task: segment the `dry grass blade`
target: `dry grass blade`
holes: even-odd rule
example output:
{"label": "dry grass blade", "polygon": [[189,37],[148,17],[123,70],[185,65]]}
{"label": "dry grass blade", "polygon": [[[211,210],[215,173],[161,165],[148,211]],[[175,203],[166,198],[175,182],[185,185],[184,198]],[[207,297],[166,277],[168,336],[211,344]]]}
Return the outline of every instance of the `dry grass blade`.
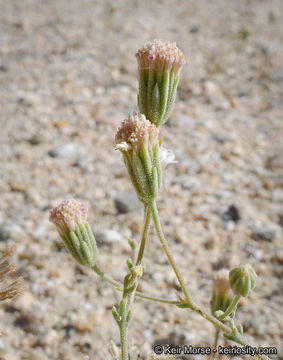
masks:
{"label": "dry grass blade", "polygon": [[14,248],[8,247],[4,252],[0,260],[0,284],[3,286],[0,289],[0,301],[4,301],[4,300],[13,298],[21,293],[23,289],[23,278],[20,276],[14,280],[11,278],[15,277],[16,272],[16,268],[14,264],[9,263],[8,259],[14,252]]}
{"label": "dry grass blade", "polygon": [[13,298],[21,293],[23,289],[23,279],[24,278],[20,277],[17,279],[9,285],[4,288],[0,290],[0,301]]}

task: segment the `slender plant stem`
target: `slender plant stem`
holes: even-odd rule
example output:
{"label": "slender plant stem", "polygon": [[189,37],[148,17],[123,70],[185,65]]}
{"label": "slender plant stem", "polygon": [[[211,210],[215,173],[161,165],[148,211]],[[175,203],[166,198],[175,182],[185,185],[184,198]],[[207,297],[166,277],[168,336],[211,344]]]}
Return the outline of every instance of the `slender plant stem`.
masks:
{"label": "slender plant stem", "polygon": [[145,294],[141,292],[136,291],[135,295],[141,298],[149,300],[156,302],[158,302],[166,304],[174,305],[178,306],[183,304],[179,301],[170,300],[162,298],[155,297],[148,295]]}
{"label": "slender plant stem", "polygon": [[235,310],[236,310],[238,303],[241,297],[240,295],[236,295],[234,299],[230,305],[227,309],[224,314],[220,315],[218,318],[219,320],[223,320],[228,316]]}
{"label": "slender plant stem", "polygon": [[122,360],[128,360],[128,343],[127,339],[128,327],[123,324],[120,326],[119,327],[120,331],[120,335],[121,349]]}
{"label": "slender plant stem", "polygon": [[183,292],[185,296],[187,302],[189,306],[193,305],[190,299],[189,293],[186,289],[185,285],[176,263],[171,253],[166,239],[163,233],[159,217],[158,211],[155,200],[150,203],[150,205],[151,211],[158,237],[172,267],[175,273]]}
{"label": "slender plant stem", "polygon": [[222,330],[225,334],[230,335],[231,333],[231,329],[220,321],[215,317],[206,312],[202,310],[193,302],[192,304],[194,305],[188,307],[190,308],[190,309],[196,312],[204,318],[213,324],[220,330]]}
{"label": "slender plant stem", "polygon": [[[217,327],[229,335],[231,331],[230,328],[218,320],[218,319],[203,311],[195,304],[191,301],[188,305],[188,307],[200,314],[203,318],[207,319]],[[92,268],[101,278],[113,286],[119,291],[123,291],[123,285],[104,273],[96,263]],[[181,305],[181,302],[167,300],[167,299],[158,298],[144,294],[140,292],[136,292],[136,296],[146,299],[159,302],[177,305]]]}
{"label": "slender plant stem", "polygon": [[[217,319],[209,314],[201,310],[194,304],[193,310],[200,314],[204,319],[206,319],[215,325],[218,329],[223,331],[224,333],[228,335],[231,333],[231,329],[222,323]],[[141,298],[157,302],[164,303],[172,305],[179,306],[183,304],[183,302],[175,301],[162,298],[159,298],[145,294],[141,292],[136,291],[135,295]],[[100,277],[111,285],[115,287],[115,289],[119,291],[123,291],[123,287],[122,284],[116,281],[110,277],[104,274],[104,273],[97,265],[92,268]],[[256,354],[255,356],[262,360],[270,360],[270,358],[265,355]],[[243,346],[252,346],[248,344],[243,342],[242,342],[237,342]]]}
{"label": "slender plant stem", "polygon": [[[164,236],[159,218],[158,210],[155,201],[151,201],[150,206],[152,215],[158,237],[171,265],[175,273],[183,292],[184,293],[187,307],[196,312],[200,315],[205,319],[206,319],[216,326],[218,329],[223,331],[227,335],[231,335],[232,331],[230,327],[227,326],[213,316],[200,309],[197,304],[192,301],[186,288],[183,280],[177,267],[177,265],[171,253],[169,248],[168,243]],[[265,355],[255,354],[255,356],[262,360],[271,359]],[[241,341],[233,340],[244,346],[249,345]]]}
{"label": "slender plant stem", "polygon": [[[144,252],[147,239],[149,232],[151,216],[150,213],[150,209],[148,205],[145,205],[144,210],[144,223],[142,235],[138,254],[136,262],[136,266],[141,265]],[[128,360],[128,341],[127,337],[129,321],[121,323],[120,330],[121,347],[122,355],[122,360]],[[131,310],[135,295],[135,289],[130,294],[126,295],[127,301],[125,311],[128,314]],[[136,287],[139,279],[138,277],[135,279]],[[125,293],[125,287],[122,292]]]}
{"label": "slender plant stem", "polygon": [[[151,218],[150,209],[148,205],[144,205],[144,224],[143,228],[142,237],[140,243],[138,254],[135,265],[137,265],[135,266],[141,265],[145,248],[150,227],[150,222]],[[129,295],[128,300],[128,310],[130,310],[135,296],[136,291],[134,291]],[[135,280],[138,282],[139,279]]]}
{"label": "slender plant stem", "polygon": [[150,209],[148,205],[146,205],[145,208],[145,212],[144,216],[145,218],[143,232],[141,241],[137,258],[136,263],[136,265],[140,265],[141,264],[145,248],[146,242],[148,235],[150,227],[150,222],[151,218]]}
{"label": "slender plant stem", "polygon": [[102,279],[110,284],[116,288],[118,289],[116,290],[122,290],[123,285],[119,282],[115,280],[111,277],[105,274],[97,264],[97,262],[91,269],[97,273]]}
{"label": "slender plant stem", "polygon": [[184,282],[178,269],[175,261],[172,255],[168,245],[167,241],[164,236],[161,226],[155,200],[150,205],[153,219],[158,236],[164,250],[173,269],[175,273],[184,294],[186,302],[188,307],[198,313],[203,317],[213,323],[217,327],[229,335],[231,333],[231,329],[218,320],[218,319],[203,311],[192,301],[186,288]]}
{"label": "slender plant stem", "polygon": [[[109,276],[105,274],[97,264],[91,268],[105,281],[111,285],[118,291],[123,291],[123,285]],[[135,294],[138,297],[156,302],[164,303],[172,305],[179,305],[183,304],[179,301],[176,301],[162,298],[156,297],[146,294],[142,292],[136,291]]]}
{"label": "slender plant stem", "polygon": [[[219,337],[220,331],[217,327],[215,330],[215,338],[213,348],[216,349],[218,344]],[[213,353],[213,358],[215,354],[216,353]]]}

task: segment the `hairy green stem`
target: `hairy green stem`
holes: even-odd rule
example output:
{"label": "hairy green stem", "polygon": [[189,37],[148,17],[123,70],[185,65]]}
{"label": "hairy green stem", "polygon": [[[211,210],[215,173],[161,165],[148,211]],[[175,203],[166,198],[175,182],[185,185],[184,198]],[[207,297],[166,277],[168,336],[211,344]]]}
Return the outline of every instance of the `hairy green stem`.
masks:
{"label": "hairy green stem", "polygon": [[162,303],[167,304],[179,306],[182,305],[182,302],[178,301],[170,300],[162,298],[155,297],[148,295],[145,294],[141,292],[136,291],[135,295],[139,297],[144,299]]}
{"label": "hairy green stem", "polygon": [[212,323],[214,325],[219,329],[223,331],[225,334],[230,335],[231,333],[231,329],[220,321],[217,318],[202,310],[194,303],[192,303],[192,306],[189,306],[187,307],[196,312],[205,319]]}
{"label": "hairy green stem", "polygon": [[128,343],[127,338],[128,328],[126,325],[122,324],[123,325],[119,326],[120,331],[120,335],[121,349],[122,360],[128,360]]}
{"label": "hairy green stem", "polygon": [[218,317],[219,320],[223,320],[227,317],[235,310],[236,310],[238,304],[241,297],[240,295],[236,295],[234,299],[230,305],[225,312],[226,313],[224,313]]}
{"label": "hairy green stem", "polygon": [[158,236],[162,246],[174,271],[181,287],[186,299],[186,301],[190,307],[193,306],[188,291],[187,291],[183,280],[176,263],[172,255],[167,242],[163,233],[159,217],[158,211],[155,200],[150,203],[150,205],[151,211],[156,230]]}
{"label": "hairy green stem", "polygon": [[[136,262],[136,266],[141,264],[149,231],[150,225],[150,220],[151,218],[149,206],[145,205],[144,210],[144,223],[142,235],[138,254]],[[128,360],[128,346],[127,335],[128,331],[129,321],[124,322],[119,326],[120,330],[121,348],[122,354],[122,360]],[[134,299],[136,290],[134,290],[127,294],[127,282],[124,282],[123,297],[125,296],[127,300],[125,310],[126,314],[130,313]],[[137,287],[139,278],[134,279],[135,282]]]}
{"label": "hairy green stem", "polygon": [[148,235],[150,227],[150,223],[151,217],[149,205],[148,207],[146,204],[144,213],[145,212],[144,216],[145,220],[144,221],[144,225],[142,237],[141,241],[137,258],[136,263],[136,265],[140,265],[141,264],[145,248],[146,242]]}
{"label": "hairy green stem", "polygon": [[[194,306],[189,308],[201,315],[205,319],[206,319],[216,326],[217,329],[222,330],[225,334],[230,335],[231,333],[231,329],[221,322],[216,318],[205,312],[200,309],[194,304]],[[136,290],[135,295],[144,299],[162,303],[178,306],[182,306],[183,302],[154,297],[137,291]],[[104,280],[110,284],[115,287],[115,289],[119,291],[123,291],[123,287],[122,284],[116,281],[110,277],[104,274],[104,273],[96,264],[92,269]],[[255,354],[256,357],[262,360],[270,360],[270,358],[265,355]],[[247,343],[236,341],[243,346],[253,346]]]}
{"label": "hairy green stem", "polygon": [[119,282],[115,280],[111,277],[105,274],[100,267],[96,263],[91,269],[97,273],[102,279],[110,284],[116,288],[118,289],[116,290],[122,290],[123,285]]}
{"label": "hairy green stem", "polygon": [[[217,327],[216,329],[215,334],[214,346],[213,346],[215,350],[217,348],[219,337],[220,331]],[[213,355],[215,354],[214,352]]]}
{"label": "hairy green stem", "polygon": [[[123,285],[109,276],[105,274],[97,264],[91,268],[105,281],[111,285],[118,291],[123,291]],[[162,298],[160,298],[149,295],[142,292],[136,291],[135,294],[138,297],[156,302],[164,303],[172,305],[180,305],[183,304],[179,301],[170,300]]]}
{"label": "hairy green stem", "polygon": [[[213,324],[220,330],[221,330],[227,335],[231,335],[232,331],[230,327],[227,326],[220,321],[215,317],[204,311],[199,308],[196,303],[194,303],[190,297],[180,273],[177,267],[177,265],[172,255],[168,245],[167,241],[164,236],[159,218],[158,210],[155,201],[151,201],[150,205],[153,221],[155,226],[158,237],[172,267],[175,273],[185,297],[185,303],[183,302],[184,305],[194,311]],[[271,358],[264,355],[256,354],[255,356],[262,360],[266,360]],[[233,340],[244,346],[249,345],[245,343],[237,340]]]}

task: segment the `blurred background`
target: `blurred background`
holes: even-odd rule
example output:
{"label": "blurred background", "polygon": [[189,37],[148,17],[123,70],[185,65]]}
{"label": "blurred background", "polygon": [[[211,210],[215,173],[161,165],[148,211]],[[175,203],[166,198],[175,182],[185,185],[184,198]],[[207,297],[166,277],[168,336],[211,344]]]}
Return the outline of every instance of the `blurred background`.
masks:
{"label": "blurred background", "polygon": [[[173,149],[178,163],[167,167],[164,176],[164,188],[158,204],[165,233],[193,297],[204,308],[209,309],[213,271],[248,262],[252,264],[259,276],[256,290],[240,304],[237,321],[242,323],[248,339],[253,345],[278,346],[278,358],[282,360],[282,270],[283,178],[282,143],[283,73],[282,24],[283,2],[279,0],[198,1],[182,0],[135,1],[69,0],[0,0],[0,194],[0,249],[13,244],[17,250],[13,260],[25,280],[25,290],[19,298],[0,304],[0,354],[10,360],[100,360],[111,359],[108,350],[110,339],[119,344],[119,333],[110,309],[121,297],[89,270],[78,266],[66,252],[54,228],[48,221],[50,208],[67,198],[77,198],[89,206],[89,217],[98,241],[101,267],[120,281],[126,273],[126,261],[129,256],[128,236],[138,240],[141,229],[143,212],[135,197],[119,153],[113,148],[115,132],[121,121],[131,112],[137,109],[136,98],[138,82],[135,52],[144,42],[157,38],[176,42],[185,54],[187,62],[183,69],[175,107],[170,119],[161,129],[165,147]],[[136,299],[130,331],[131,359],[147,359],[154,344],[164,342],[180,345],[211,346],[214,338],[213,326],[192,312]],[[178,285],[152,229],[144,260],[146,267],[139,290],[175,300]]]}

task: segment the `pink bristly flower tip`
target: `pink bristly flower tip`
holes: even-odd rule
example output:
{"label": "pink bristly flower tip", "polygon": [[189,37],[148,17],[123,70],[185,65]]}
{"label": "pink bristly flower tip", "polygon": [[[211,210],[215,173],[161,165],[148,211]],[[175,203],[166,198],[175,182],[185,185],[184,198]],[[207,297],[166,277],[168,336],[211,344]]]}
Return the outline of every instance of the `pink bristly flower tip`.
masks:
{"label": "pink bristly flower tip", "polygon": [[148,203],[158,196],[162,182],[162,172],[159,155],[159,144],[158,137],[159,131],[155,125],[148,120],[146,118],[144,114],[137,114],[135,113],[122,122],[122,123],[115,137],[116,149],[121,151],[126,166],[131,180],[139,199],[144,203]]}
{"label": "pink bristly flower tip", "polygon": [[156,70],[169,70],[171,69],[177,72],[185,63],[185,58],[181,50],[177,47],[175,43],[165,42],[161,40],[156,39],[151,42],[146,43],[142,48],[138,49],[136,56],[138,63],[140,69],[148,69],[153,68]]}
{"label": "pink bristly flower tip", "polygon": [[49,219],[56,227],[60,235],[61,234],[68,233],[74,231],[76,226],[80,225],[86,222],[88,209],[85,205],[76,200],[72,199],[70,200],[64,200],[61,204],[50,211],[50,215]]}
{"label": "pink bristly flower tip", "polygon": [[150,142],[153,147],[158,143],[158,135],[159,131],[157,127],[148,120],[146,119],[145,115],[141,114],[135,114],[135,113],[124,120],[118,130],[115,137],[116,149],[125,152],[144,145]]}

